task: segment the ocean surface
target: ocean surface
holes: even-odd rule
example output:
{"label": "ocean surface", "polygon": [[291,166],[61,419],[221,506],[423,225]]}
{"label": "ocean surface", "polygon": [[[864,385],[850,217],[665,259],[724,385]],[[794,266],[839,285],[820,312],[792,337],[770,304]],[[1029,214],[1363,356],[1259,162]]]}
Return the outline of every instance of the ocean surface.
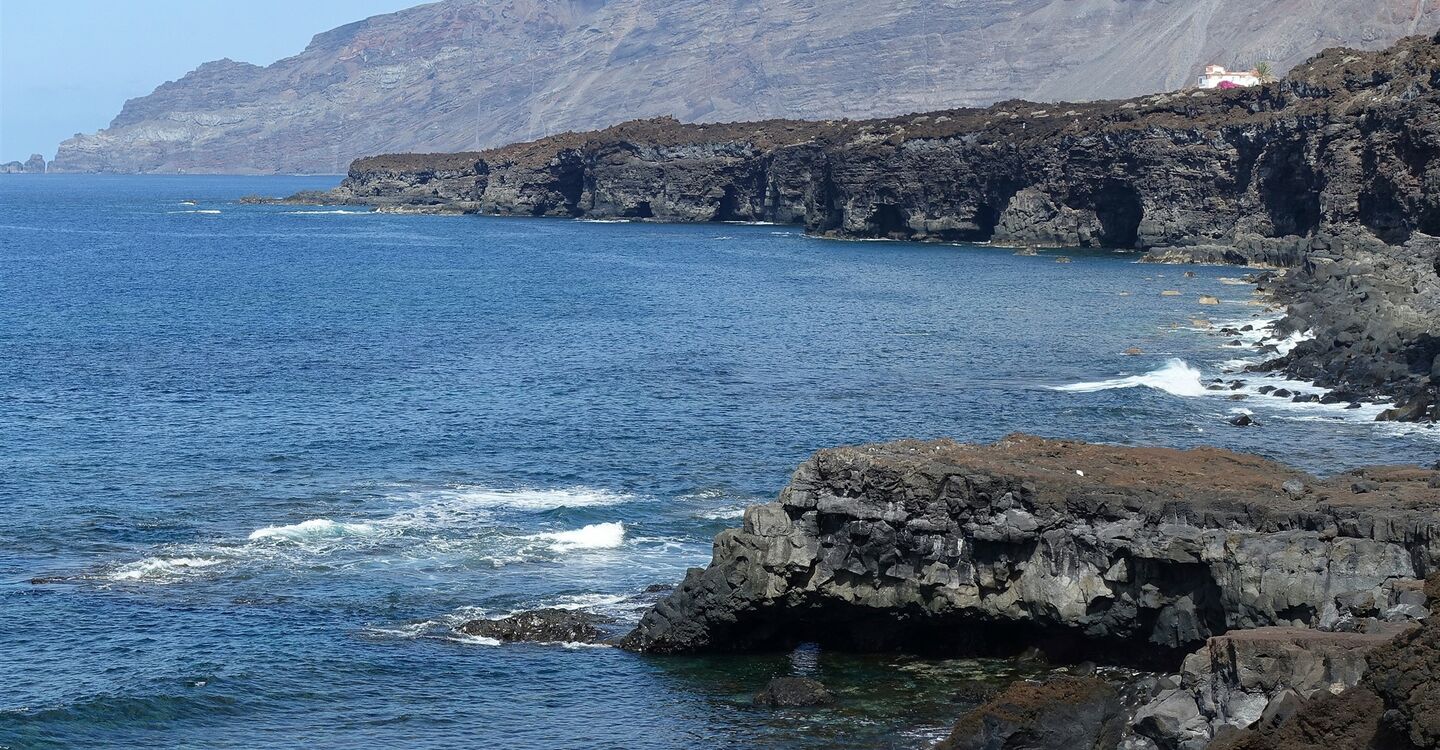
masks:
{"label": "ocean surface", "polygon": [[[748,505],[774,497],[798,462],[823,446],[910,437],[993,440],[1015,430],[1128,444],[1217,445],[1259,453],[1326,474],[1369,463],[1436,460],[1436,431],[1370,422],[1378,407],[1300,405],[1257,394],[1263,379],[1248,379],[1243,402],[1203,385],[1242,364],[1264,332],[1218,337],[1212,324],[1272,320],[1233,268],[1155,267],[1112,252],[1018,254],[999,248],[817,240],[784,226],[634,224],[474,217],[405,216],[234,203],[239,195],[331,187],[337,178],[0,176],[0,734],[0,747],[170,748],[925,748],[967,707],[952,698],[957,681],[1017,669],[1010,663],[800,652],[723,658],[648,658],[609,648],[503,644],[456,636],[455,623],[540,606],[587,608],[633,621],[660,585],[709,560],[710,540]],[[772,675],[816,674],[842,696],[834,709],[758,710],[748,700]],[[1240,430],[1225,420],[1248,408],[1261,425]]]}

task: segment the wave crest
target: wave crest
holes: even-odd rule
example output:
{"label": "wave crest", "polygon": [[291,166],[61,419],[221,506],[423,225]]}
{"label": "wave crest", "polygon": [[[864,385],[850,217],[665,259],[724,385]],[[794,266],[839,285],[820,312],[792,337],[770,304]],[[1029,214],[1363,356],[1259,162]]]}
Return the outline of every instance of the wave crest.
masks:
{"label": "wave crest", "polygon": [[278,541],[300,542],[354,536],[365,536],[374,533],[375,529],[374,525],[366,523],[343,523],[321,518],[308,520],[296,524],[265,527],[252,532],[248,537],[249,541],[271,540]]}
{"label": "wave crest", "polygon": [[1144,374],[1106,380],[1052,387],[1055,391],[1085,393],[1116,389],[1147,387],[1163,391],[1173,395],[1190,397],[1207,395],[1207,392],[1203,384],[1201,371],[1179,358],[1172,358],[1162,367]]}
{"label": "wave crest", "polygon": [[576,530],[537,534],[530,537],[532,539],[548,542],[552,549],[558,552],[587,549],[607,549],[620,547],[624,542],[625,528],[621,521],[588,525]]}

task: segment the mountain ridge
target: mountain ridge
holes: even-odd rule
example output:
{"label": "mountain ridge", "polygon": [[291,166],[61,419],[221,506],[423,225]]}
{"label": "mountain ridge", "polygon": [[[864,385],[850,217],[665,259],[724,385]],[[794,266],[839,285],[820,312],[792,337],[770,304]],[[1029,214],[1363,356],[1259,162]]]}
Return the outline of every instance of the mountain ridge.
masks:
{"label": "mountain ridge", "polygon": [[1419,24],[1440,25],[1440,8],[1428,0],[1342,0],[1329,4],[1305,0],[1200,0],[1192,3],[1122,0],[880,0],[860,6],[835,0],[735,0],[725,3],[647,0],[442,0],[320,31],[302,51],[264,67],[231,60],[212,61],[127,103],[108,128],[61,143],[52,169],[75,172],[145,172],[342,173],[353,158],[385,152],[476,150],[568,131],[591,130],[627,120],[669,115],[691,122],[790,119],[867,118],[985,104],[1012,98],[1039,100],[1119,98],[1180,87],[1206,62],[1245,63],[1271,58],[1280,73],[1327,46],[1379,47]]}

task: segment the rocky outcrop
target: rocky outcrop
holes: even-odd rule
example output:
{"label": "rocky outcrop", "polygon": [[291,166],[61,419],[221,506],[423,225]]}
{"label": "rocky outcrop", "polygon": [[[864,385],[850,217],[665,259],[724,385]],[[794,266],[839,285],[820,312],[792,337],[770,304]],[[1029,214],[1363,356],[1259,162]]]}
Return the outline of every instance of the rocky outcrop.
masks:
{"label": "rocky outcrop", "polygon": [[1410,627],[1405,625],[1381,625],[1364,632],[1328,632],[1305,628],[1270,627],[1236,631],[1211,638],[1203,648],[1185,659],[1175,687],[1163,690],[1133,718],[1137,731],[1163,750],[1202,750],[1229,731],[1252,727],[1278,725],[1296,711],[1305,701],[1325,695],[1339,694],[1360,684],[1367,670],[1367,655]]}
{"label": "rocky outcrop", "polygon": [[[1365,658],[1368,668],[1356,687],[1346,690],[1324,692],[1289,708],[1282,717],[1259,721],[1247,729],[1211,743],[1210,750],[1296,750],[1323,747],[1332,750],[1433,750],[1440,747],[1440,618],[1431,617],[1422,625],[1370,650]],[[1431,577],[1426,586],[1430,608],[1440,607],[1440,577]]]}
{"label": "rocky outcrop", "polygon": [[395,151],[451,151],[489,147],[567,131],[599,128],[627,119],[673,114],[688,121],[721,122],[755,119],[869,117],[989,103],[1013,97],[1102,99],[1173,89],[1190,83],[1207,62],[1247,67],[1263,57],[1282,71],[1329,45],[1376,47],[1440,22],[1440,9],[1412,0],[1331,0],[1322,7],[1285,0],[1215,0],[1204,3],[1140,3],[1121,0],[970,0],[946,3],[873,0],[864,4],[799,0],[736,3],[660,0],[445,0],[351,23],[316,36],[303,51],[264,67],[228,60],[213,61],[126,104],[107,129],[64,141],[55,156],[58,171],[339,173],[356,157]]}
{"label": "rocky outcrop", "polygon": [[42,174],[46,172],[46,162],[42,155],[38,154],[32,154],[25,162],[13,161],[0,164],[0,173],[21,173]]}
{"label": "rocky outcrop", "polygon": [[947,739],[936,746],[936,750],[1112,750],[1118,746],[1123,728],[1122,707],[1118,690],[1099,678],[1057,677],[1041,683],[1022,681],[1014,683],[1001,694],[960,719]]}
{"label": "rocky outcrop", "polygon": [[982,110],[952,110],[880,120],[812,122],[786,120],[690,126],[671,119],[636,121],[593,133],[568,134],[488,151],[437,156],[403,155],[358,159],[331,200],[378,205],[382,210],[449,211],[670,221],[765,221],[802,224],[812,233],[826,236],[1142,249],[1155,260],[1246,263],[1294,268],[1277,292],[1294,306],[1285,325],[1315,338],[1271,366],[1367,397],[1398,397],[1401,404],[1389,419],[1440,419],[1440,337],[1440,194],[1440,38],[1412,37],[1381,53],[1332,49],[1297,67],[1284,81],[1262,87],[1229,91],[1183,91],[1127,101],[1056,105],[1010,101]]}
{"label": "rocky outcrop", "polygon": [[997,654],[1035,645],[1060,658],[1142,661],[1172,665],[1210,638],[1238,629],[1280,625],[1353,629],[1355,618],[1404,620],[1413,614],[1395,592],[1440,564],[1440,497],[1431,486],[1440,472],[1396,467],[1367,469],[1363,486],[1351,475],[1321,480],[1260,458],[1211,449],[1185,451],[1112,447],[1015,435],[989,446],[913,441],[821,451],[799,468],[776,502],[747,509],[743,528],[720,533],[709,568],[692,570],[678,589],[648,612],[623,642],[631,649],[660,653],[775,648],[810,641],[841,648],[900,648],[921,652]]}
{"label": "rocky outcrop", "polygon": [[496,619],[480,619],[467,621],[457,628],[462,634],[508,642],[569,643],[600,643],[610,638],[611,634],[606,627],[615,623],[613,618],[584,611],[552,608],[522,612]]}

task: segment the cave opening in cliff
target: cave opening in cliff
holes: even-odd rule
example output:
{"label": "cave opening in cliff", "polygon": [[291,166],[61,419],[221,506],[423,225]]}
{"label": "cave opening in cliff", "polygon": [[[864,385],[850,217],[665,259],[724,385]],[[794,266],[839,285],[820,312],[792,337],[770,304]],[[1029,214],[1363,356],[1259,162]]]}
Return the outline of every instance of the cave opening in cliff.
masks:
{"label": "cave opening in cliff", "polygon": [[639,201],[633,206],[625,210],[621,215],[625,218],[636,218],[640,219],[653,218],[654,214],[649,201]]}
{"label": "cave opening in cliff", "polygon": [[892,239],[909,239],[915,234],[914,230],[909,226],[907,213],[898,206],[891,204],[877,204],[871,214],[867,222],[869,231],[875,236]]}
{"label": "cave opening in cliff", "polygon": [[1396,189],[1388,180],[1376,179],[1370,188],[1359,195],[1358,205],[1359,221],[1378,238],[1388,244],[1397,245],[1403,244],[1411,238],[1412,230],[1407,220],[1405,211],[1396,194]]}
{"label": "cave opening in cliff", "polygon": [[1010,658],[1035,648],[1057,665],[1091,661],[1166,672],[1176,671],[1189,648],[1174,648],[1122,636],[1098,638],[1078,628],[1029,622],[1006,621],[956,613],[942,615],[920,609],[879,609],[829,600],[815,600],[798,609],[768,609],[752,612],[738,624],[744,635],[726,642],[729,650],[756,652],[787,650],[811,643],[823,649],[852,653],[907,653],[932,658]]}
{"label": "cave opening in cliff", "polygon": [[726,185],[712,220],[717,222],[738,221],[744,221],[739,209],[740,203],[737,189],[732,185]]}
{"label": "cave opening in cliff", "polygon": [[1143,206],[1139,193],[1128,184],[1107,180],[1094,194],[1094,209],[1101,226],[1100,243],[1106,247],[1125,248],[1136,248],[1139,236],[1139,226],[1143,216]]}
{"label": "cave opening in cliff", "polygon": [[571,216],[580,216],[583,212],[580,207],[585,187],[585,171],[579,159],[571,157],[564,162],[557,175],[556,190],[562,197],[566,209]]}
{"label": "cave opening in cliff", "polygon": [[1317,177],[1306,161],[1302,143],[1292,143],[1266,151],[1261,158],[1259,187],[1261,199],[1266,209],[1274,236],[1309,236],[1318,229],[1321,217],[1320,197]]}

